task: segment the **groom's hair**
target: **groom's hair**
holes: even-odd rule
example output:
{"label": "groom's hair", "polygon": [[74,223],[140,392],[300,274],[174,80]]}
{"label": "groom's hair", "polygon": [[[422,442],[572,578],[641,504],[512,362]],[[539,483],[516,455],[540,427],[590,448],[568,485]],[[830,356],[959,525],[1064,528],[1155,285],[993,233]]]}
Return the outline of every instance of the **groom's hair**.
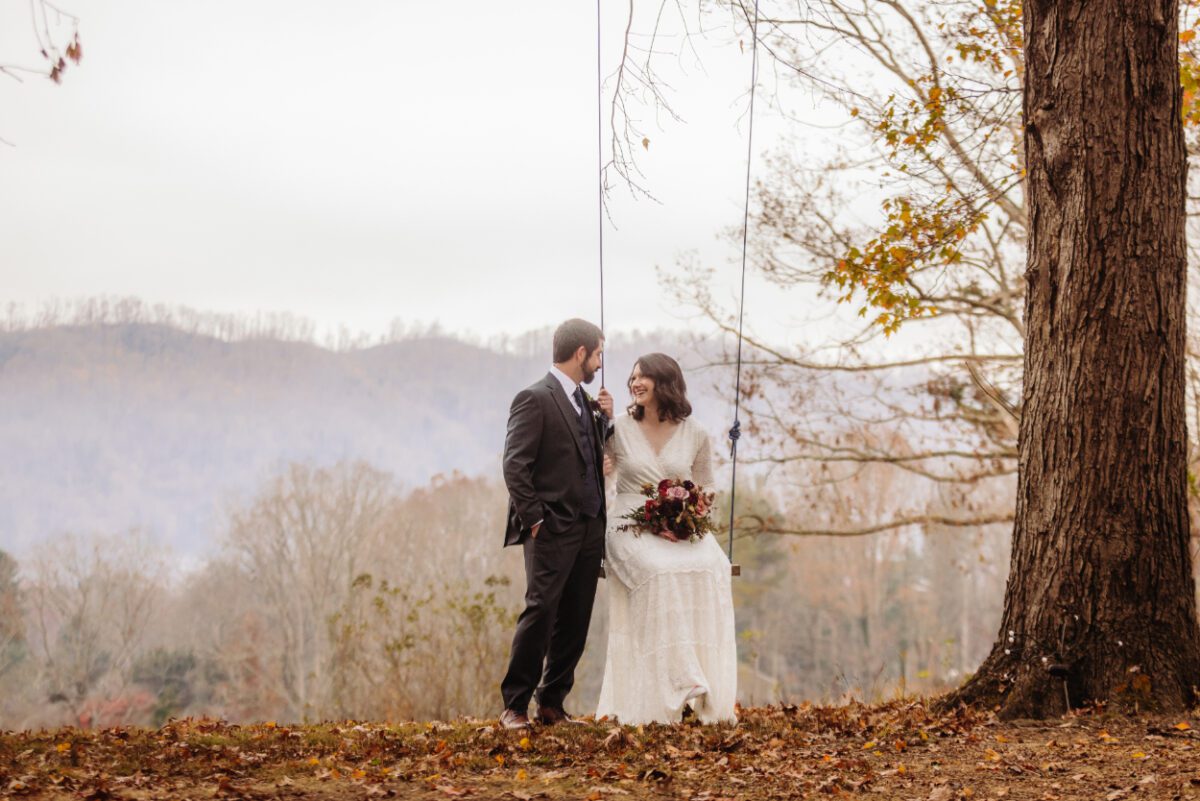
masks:
{"label": "groom's hair", "polygon": [[599,347],[603,337],[603,333],[599,327],[583,319],[573,318],[562,323],[556,330],[553,337],[553,361],[558,364],[570,360],[579,347],[585,347],[589,357]]}

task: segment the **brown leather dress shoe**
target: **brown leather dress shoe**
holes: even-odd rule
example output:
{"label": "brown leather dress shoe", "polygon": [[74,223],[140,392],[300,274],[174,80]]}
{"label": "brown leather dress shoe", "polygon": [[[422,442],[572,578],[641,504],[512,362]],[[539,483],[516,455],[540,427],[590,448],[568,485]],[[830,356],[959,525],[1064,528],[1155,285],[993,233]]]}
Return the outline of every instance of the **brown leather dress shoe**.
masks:
{"label": "brown leather dress shoe", "polygon": [[539,704],[535,718],[538,722],[545,726],[551,726],[561,723],[580,724],[581,722],[570,717],[561,707],[541,706]]}
{"label": "brown leather dress shoe", "polygon": [[529,719],[526,715],[511,709],[505,709],[498,720],[503,728],[511,730],[528,729],[531,725]]}

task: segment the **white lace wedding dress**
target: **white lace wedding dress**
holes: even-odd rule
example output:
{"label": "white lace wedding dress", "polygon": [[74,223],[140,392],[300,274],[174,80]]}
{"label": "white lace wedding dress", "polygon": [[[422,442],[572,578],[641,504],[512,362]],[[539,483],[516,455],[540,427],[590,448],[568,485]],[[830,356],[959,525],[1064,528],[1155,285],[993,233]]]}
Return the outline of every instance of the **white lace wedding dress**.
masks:
{"label": "white lace wedding dress", "polygon": [[678,723],[685,704],[690,704],[701,722],[735,721],[737,659],[729,561],[716,539],[708,534],[698,541],[674,543],[648,532],[619,531],[623,514],[646,501],[641,486],[668,478],[689,479],[712,490],[712,458],[708,435],[690,419],[683,421],[657,455],[636,421],[627,415],[617,418],[614,432],[607,447],[617,466],[608,483],[615,483],[616,501],[609,504],[605,557],[610,616],[606,662],[597,715],[614,717],[623,724]]}

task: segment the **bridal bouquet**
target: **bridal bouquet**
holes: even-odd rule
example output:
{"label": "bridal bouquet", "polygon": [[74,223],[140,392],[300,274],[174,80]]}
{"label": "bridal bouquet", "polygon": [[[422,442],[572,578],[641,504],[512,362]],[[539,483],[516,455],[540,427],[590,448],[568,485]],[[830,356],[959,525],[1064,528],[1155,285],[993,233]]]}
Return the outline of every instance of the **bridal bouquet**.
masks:
{"label": "bridal bouquet", "polygon": [[710,516],[714,493],[705,492],[703,487],[686,480],[664,479],[658,485],[650,484],[643,485],[643,493],[649,500],[621,517],[632,522],[619,526],[619,530],[648,531],[654,533],[668,531],[680,540],[697,541],[705,534],[717,530]]}

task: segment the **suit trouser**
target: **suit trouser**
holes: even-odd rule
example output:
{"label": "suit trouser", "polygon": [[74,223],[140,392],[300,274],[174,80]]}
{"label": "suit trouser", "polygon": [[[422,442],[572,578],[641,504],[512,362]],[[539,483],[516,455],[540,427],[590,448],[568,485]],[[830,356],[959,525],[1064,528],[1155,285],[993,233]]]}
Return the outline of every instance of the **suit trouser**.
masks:
{"label": "suit trouser", "polygon": [[523,542],[527,587],[524,610],[518,619],[508,670],[501,686],[505,707],[525,714],[535,691],[540,705],[560,708],[574,683],[574,671],[585,647],[604,548],[605,519],[584,517],[562,532],[551,532],[542,527],[537,538],[528,538]]}

